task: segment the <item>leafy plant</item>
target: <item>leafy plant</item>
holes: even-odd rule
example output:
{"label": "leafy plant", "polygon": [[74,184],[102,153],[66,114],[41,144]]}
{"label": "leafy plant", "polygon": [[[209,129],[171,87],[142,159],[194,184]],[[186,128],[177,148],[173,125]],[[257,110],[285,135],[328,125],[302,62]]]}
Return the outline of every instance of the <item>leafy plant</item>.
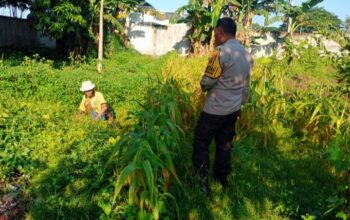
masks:
{"label": "leafy plant", "polygon": [[335,137],[328,151],[330,162],[335,166],[338,178],[339,184],[337,187],[337,194],[333,196],[328,198],[329,205],[329,209],[324,213],[328,215],[332,214],[334,217],[342,219],[348,219],[350,216],[350,202],[349,198],[350,192],[350,159],[348,156],[348,141],[345,139],[348,138],[349,133],[342,133]]}
{"label": "leafy plant", "polygon": [[[188,98],[179,88],[174,80],[170,79],[163,84],[159,84],[157,89],[151,89],[147,96],[146,102],[141,105],[143,110],[135,113],[136,119],[138,122],[131,131],[125,133],[117,145],[116,151],[110,160],[116,160],[121,161],[121,165],[115,169],[119,170],[116,182],[113,203],[114,205],[122,190],[124,184],[129,185],[128,200],[129,205],[136,205],[139,209],[139,216],[143,216],[150,212],[153,213],[153,218],[158,220],[164,211],[166,198],[173,199],[176,207],[177,205],[173,196],[167,192],[171,183],[169,179],[173,178],[180,185],[180,180],[176,172],[174,161],[175,155],[179,152],[184,134],[182,128],[184,122],[182,116],[185,111],[188,111]],[[122,164],[126,164],[125,168]]]}
{"label": "leafy plant", "polygon": [[342,90],[343,88],[344,93],[347,94],[348,98],[350,98],[350,60],[349,56],[344,56],[338,60],[339,76],[339,80],[343,85]]}

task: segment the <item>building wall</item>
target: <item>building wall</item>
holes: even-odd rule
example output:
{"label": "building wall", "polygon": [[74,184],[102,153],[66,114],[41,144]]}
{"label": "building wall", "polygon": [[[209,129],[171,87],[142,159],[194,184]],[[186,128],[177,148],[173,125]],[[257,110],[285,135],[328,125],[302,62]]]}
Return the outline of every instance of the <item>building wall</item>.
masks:
{"label": "building wall", "polygon": [[178,51],[181,54],[187,54],[190,47],[190,43],[186,36],[189,29],[188,25],[182,24],[177,24],[159,25],[151,23],[141,23],[139,24],[131,24],[128,29],[127,33],[131,44],[136,50],[143,54],[156,55],[162,55],[174,50]]}
{"label": "building wall", "polygon": [[55,40],[45,37],[40,36],[30,25],[29,21],[25,19],[14,18],[10,17],[0,16],[0,47],[15,48],[30,48],[39,46],[43,46],[51,48],[55,48],[56,44]]}
{"label": "building wall", "polygon": [[[285,36],[286,38],[286,33],[269,32],[262,35],[259,32],[254,35],[258,38],[254,41],[257,43],[251,46],[251,52],[254,56],[258,57],[271,56],[277,50],[277,56],[281,55],[283,51],[283,43]],[[317,42],[321,43],[324,47],[325,51],[320,51],[321,53],[325,52],[329,52],[337,55],[341,55],[341,46],[336,42],[332,40],[327,39],[321,35],[307,34],[299,34],[297,33],[293,35],[293,40],[296,45],[302,41],[306,41],[313,46],[317,46]]]}
{"label": "building wall", "polygon": [[[181,54],[187,54],[191,44],[187,38],[187,34],[190,28],[185,24],[169,24],[169,22],[163,21],[159,21],[148,15],[140,13],[134,13],[129,18],[128,23],[128,35],[131,45],[140,53],[152,55],[162,55],[172,50],[176,50]],[[283,43],[286,33],[269,32],[264,34],[259,33],[255,33],[255,43],[251,46],[250,50],[253,55],[257,57],[270,56],[276,51],[279,57],[283,52]],[[334,41],[321,38],[321,41],[325,47],[326,51],[338,54],[340,54],[341,47]],[[294,35],[295,43],[306,40],[312,45],[316,45],[316,40],[314,39],[314,35],[308,34],[296,34]]]}

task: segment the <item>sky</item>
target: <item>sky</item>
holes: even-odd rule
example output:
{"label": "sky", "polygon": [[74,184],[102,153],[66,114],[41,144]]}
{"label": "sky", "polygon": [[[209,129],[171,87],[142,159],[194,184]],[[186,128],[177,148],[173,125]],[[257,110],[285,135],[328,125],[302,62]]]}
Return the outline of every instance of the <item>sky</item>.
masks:
{"label": "sky", "polygon": [[[350,0],[324,0],[317,6],[322,7],[338,16],[341,20],[345,20],[346,16],[350,17],[350,9],[349,4]],[[152,5],[157,9],[161,11],[168,11],[172,12],[176,10],[178,8],[188,3],[188,0],[145,0]],[[296,5],[300,5],[303,0],[294,0],[294,1]],[[0,9],[0,15],[4,15],[9,13],[5,11]],[[263,18],[254,19],[259,23],[259,19],[261,23],[262,23]]]}
{"label": "sky", "polygon": [[[348,0],[325,0],[319,4],[317,6],[322,7],[328,11],[333,13],[338,16],[341,20],[345,20],[346,16],[350,17],[350,9],[349,5],[350,1]],[[178,8],[188,3],[188,0],[145,0],[152,5],[157,9],[163,11],[174,11]],[[303,0],[294,0],[294,1],[296,5],[300,5],[302,1]]]}

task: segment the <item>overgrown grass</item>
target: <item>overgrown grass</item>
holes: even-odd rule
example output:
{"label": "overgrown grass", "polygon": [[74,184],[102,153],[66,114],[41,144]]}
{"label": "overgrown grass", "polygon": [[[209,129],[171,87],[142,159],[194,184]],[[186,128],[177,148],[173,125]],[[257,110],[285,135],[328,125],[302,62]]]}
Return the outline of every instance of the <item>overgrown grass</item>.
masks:
{"label": "overgrown grass", "polygon": [[[109,199],[108,195],[113,189],[114,173],[113,166],[105,167],[106,162],[120,137],[121,130],[128,125],[125,119],[128,113],[135,111],[141,108],[138,103],[143,103],[146,95],[145,91],[158,83],[162,66],[167,57],[157,59],[145,56],[129,51],[120,51],[112,60],[106,61],[104,74],[100,75],[96,73],[94,64],[83,64],[79,66],[63,66],[57,69],[52,61],[36,57],[23,59],[20,65],[15,65],[10,61],[4,60],[4,64],[0,68],[0,85],[1,90],[0,103],[0,125],[1,129],[0,156],[0,178],[8,182],[16,182],[22,185],[24,191],[34,197],[36,202],[30,203],[30,213],[35,219],[70,218],[79,218],[84,217],[97,218],[104,213],[105,201]],[[97,90],[102,92],[106,99],[116,112],[116,123],[112,128],[102,122],[94,123],[86,119],[79,121],[76,117],[82,95],[79,90],[81,82],[87,79],[92,80],[97,86]],[[101,180],[104,171],[107,178]]]}
{"label": "overgrown grass", "polygon": [[[185,167],[183,173],[183,180],[186,184],[188,197],[183,197],[181,192],[176,196],[181,202],[180,210],[185,210],[181,218],[200,219],[273,219],[312,217],[333,219],[335,215],[325,214],[329,208],[329,199],[335,192],[335,186],[339,183],[334,168],[330,163],[328,155],[329,148],[338,133],[349,136],[349,109],[343,96],[339,91],[334,79],[335,68],[330,58],[307,55],[290,64],[284,61],[273,58],[264,58],[256,60],[251,83],[251,93],[249,103],[243,107],[243,114],[237,126],[237,136],[234,142],[233,163],[233,172],[229,179],[230,186],[228,190],[223,192],[214,181],[211,188],[214,192],[210,198],[203,197],[198,191],[198,180],[192,177],[191,162],[191,140],[184,149]],[[173,59],[167,67],[169,75],[173,75],[184,81],[184,87],[192,92],[194,96],[192,104],[200,107],[201,99],[198,84],[193,85],[189,82],[198,82],[201,72],[196,70],[194,66],[200,66],[203,70],[205,63],[205,58],[181,58]],[[303,78],[302,86],[296,76],[295,69],[298,69],[297,75]],[[311,67],[316,63],[322,64],[315,69]],[[314,54],[314,49],[310,48],[307,53]],[[338,147],[348,149],[348,144]],[[197,113],[202,109],[197,108]]]}
{"label": "overgrown grass", "polygon": [[[192,144],[192,131],[198,115],[202,108],[204,97],[199,88],[199,81],[208,57],[182,57],[172,54],[159,58],[146,57],[130,51],[121,51],[114,57],[105,61],[105,74],[97,75],[94,64],[66,65],[55,66],[54,62],[36,57],[23,59],[17,63],[5,59],[0,66],[0,138],[0,178],[7,183],[16,182],[21,185],[23,193],[29,197],[27,217],[37,219],[69,218],[136,219],[295,219],[311,217],[333,219],[340,205],[328,200],[338,193],[335,189],[339,182],[339,176],[329,158],[342,166],[341,161],[347,161],[349,157],[339,157],[338,150],[345,155],[349,150],[347,141],[350,134],[349,107],[338,90],[334,77],[335,65],[326,57],[316,57],[313,48],[302,50],[302,56],[290,63],[274,58],[264,58],[256,60],[252,76],[250,100],[242,109],[242,115],[237,126],[237,134],[232,155],[233,171],[229,178],[229,187],[225,191],[218,183],[211,182],[211,196],[205,197],[199,190],[199,179],[194,174],[191,162]],[[117,113],[117,124],[111,127],[102,122],[94,123],[87,119],[79,121],[75,116],[82,95],[79,91],[80,83],[86,79],[93,80]],[[211,161],[214,155],[214,146],[211,146]]]}

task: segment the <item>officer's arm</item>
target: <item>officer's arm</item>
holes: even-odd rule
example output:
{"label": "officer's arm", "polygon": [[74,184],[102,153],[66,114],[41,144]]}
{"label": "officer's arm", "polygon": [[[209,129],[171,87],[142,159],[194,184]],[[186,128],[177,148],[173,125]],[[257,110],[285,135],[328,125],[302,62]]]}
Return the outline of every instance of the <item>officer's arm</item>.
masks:
{"label": "officer's arm", "polygon": [[249,95],[249,90],[250,78],[250,74],[247,74],[245,77],[245,79],[243,79],[243,89],[242,104],[244,104],[248,101]]}
{"label": "officer's arm", "polygon": [[203,75],[201,79],[200,84],[202,91],[205,92],[209,90],[217,83],[218,79],[219,78],[211,78],[205,75]]}
{"label": "officer's arm", "polygon": [[[244,75],[243,84],[243,91],[242,104],[245,104],[248,100],[249,96],[250,82],[250,71],[249,72],[245,77]],[[250,65],[250,70],[251,70],[253,66],[254,62],[253,64],[253,60],[249,55],[249,59],[247,59],[251,62],[249,63]]]}
{"label": "officer's arm", "polygon": [[213,51],[209,60],[204,74],[201,79],[200,83],[202,91],[204,92],[209,90],[216,84],[222,73],[223,69],[221,61],[222,57],[222,53],[219,47],[217,49]]}

